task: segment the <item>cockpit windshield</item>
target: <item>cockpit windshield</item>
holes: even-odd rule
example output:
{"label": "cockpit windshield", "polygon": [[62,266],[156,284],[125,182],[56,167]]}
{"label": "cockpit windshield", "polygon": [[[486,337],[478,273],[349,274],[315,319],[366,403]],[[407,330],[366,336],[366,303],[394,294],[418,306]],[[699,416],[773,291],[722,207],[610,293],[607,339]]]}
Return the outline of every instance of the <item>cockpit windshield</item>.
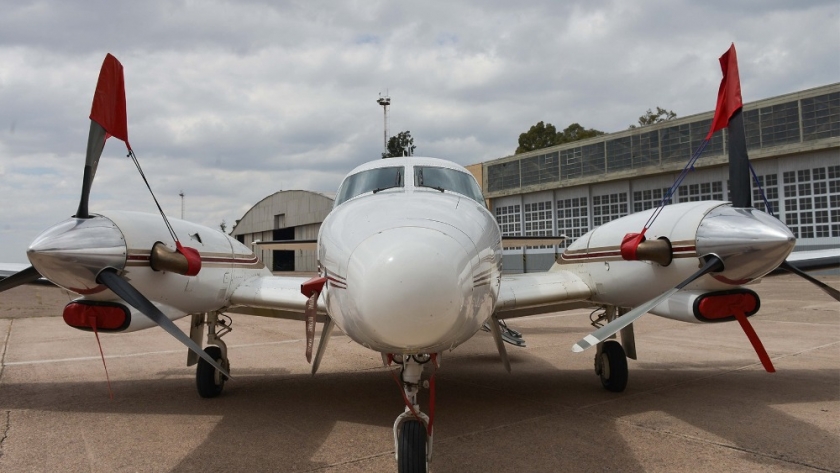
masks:
{"label": "cockpit windshield", "polygon": [[484,205],[484,200],[481,191],[473,177],[469,174],[453,169],[440,167],[424,166],[414,166],[415,187],[425,187],[435,189],[441,191],[449,191],[458,193],[466,196]]}
{"label": "cockpit windshield", "polygon": [[334,205],[338,205],[352,198],[364,193],[373,191],[375,193],[380,191],[397,187],[401,188],[405,186],[403,176],[405,172],[404,167],[400,166],[388,167],[372,169],[360,172],[347,177],[341,186]]}

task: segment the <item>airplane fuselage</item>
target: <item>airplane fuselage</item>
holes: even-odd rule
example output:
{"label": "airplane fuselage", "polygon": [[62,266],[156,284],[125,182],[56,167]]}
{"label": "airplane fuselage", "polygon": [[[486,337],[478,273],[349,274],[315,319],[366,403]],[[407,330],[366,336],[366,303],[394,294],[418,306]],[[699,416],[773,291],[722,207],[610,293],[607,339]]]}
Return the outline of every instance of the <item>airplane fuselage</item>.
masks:
{"label": "airplane fuselage", "polygon": [[[319,236],[318,257],[327,285],[325,296],[328,313],[342,330],[355,341],[373,350],[389,353],[435,353],[453,348],[471,337],[492,314],[498,294],[501,271],[501,236],[495,220],[484,204],[475,182],[465,169],[446,161],[427,158],[412,158],[370,163],[354,170],[342,185],[335,207],[322,224]],[[380,170],[385,165],[400,181],[385,189],[369,186],[355,196],[342,191],[354,185],[353,177]],[[457,192],[461,184],[474,186],[475,193]],[[425,169],[425,181],[420,180]]]}

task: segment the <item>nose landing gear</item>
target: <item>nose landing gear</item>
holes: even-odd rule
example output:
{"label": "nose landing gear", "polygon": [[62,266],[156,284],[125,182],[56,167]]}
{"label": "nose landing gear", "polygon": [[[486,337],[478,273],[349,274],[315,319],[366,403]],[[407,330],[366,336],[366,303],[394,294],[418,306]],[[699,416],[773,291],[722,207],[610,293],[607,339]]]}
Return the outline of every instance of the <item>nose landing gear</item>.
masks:
{"label": "nose landing gear", "polygon": [[[427,473],[432,454],[434,410],[435,390],[433,374],[430,380],[420,382],[425,363],[431,362],[436,369],[437,355],[422,354],[424,355],[383,355],[384,360],[388,366],[391,361],[401,365],[399,380],[397,382],[401,385],[406,406],[404,412],[397,417],[393,426],[395,447],[395,454],[399,473]],[[422,412],[417,399],[421,387],[429,389],[429,416]]]}

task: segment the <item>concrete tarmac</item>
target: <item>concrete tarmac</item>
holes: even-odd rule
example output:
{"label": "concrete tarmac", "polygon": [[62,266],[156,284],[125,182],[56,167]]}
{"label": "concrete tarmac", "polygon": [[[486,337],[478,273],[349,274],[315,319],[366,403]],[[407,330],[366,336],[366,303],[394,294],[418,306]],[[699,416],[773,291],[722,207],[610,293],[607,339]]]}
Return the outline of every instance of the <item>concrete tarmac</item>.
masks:
{"label": "concrete tarmac", "polygon": [[[437,404],[432,472],[667,471],[840,471],[840,305],[806,282],[791,276],[774,276],[753,287],[763,300],[760,313],[750,319],[770,354],[778,372],[766,374],[738,323],[692,325],[646,315],[635,324],[639,361],[631,360],[628,390],[619,394],[604,391],[593,371],[592,352],[573,354],[570,346],[589,332],[588,311],[574,311],[509,321],[527,339],[527,349],[508,346],[513,372],[505,373],[489,334],[482,332],[444,357],[437,373]],[[59,316],[68,296],[56,288],[29,285],[0,294],[0,471],[181,472],[250,471],[395,472],[392,423],[403,407],[399,389],[376,353],[364,349],[340,334],[333,336],[318,374],[312,378],[304,356],[304,323],[233,315],[233,332],[226,337],[234,376],[218,399],[200,399],[195,390],[194,369],[185,367],[186,349],[159,329],[100,336],[115,397],[110,400],[95,335],[67,327]],[[821,279],[840,288],[840,277],[830,275]],[[186,330],[186,318],[177,323]]]}

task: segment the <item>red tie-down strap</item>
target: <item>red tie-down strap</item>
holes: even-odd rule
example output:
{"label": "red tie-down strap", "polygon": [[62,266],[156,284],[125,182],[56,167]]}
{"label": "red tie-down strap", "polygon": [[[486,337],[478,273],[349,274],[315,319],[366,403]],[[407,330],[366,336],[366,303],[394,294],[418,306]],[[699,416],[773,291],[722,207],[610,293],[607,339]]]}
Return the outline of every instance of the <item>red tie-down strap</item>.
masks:
{"label": "red tie-down strap", "polygon": [[776,371],[766,350],[748,319],[746,314],[751,314],[757,311],[758,302],[755,295],[750,292],[745,293],[714,295],[704,298],[700,301],[698,309],[702,315],[708,319],[723,319],[734,316],[749,340],[766,371],[772,373]]}
{"label": "red tie-down strap", "polygon": [[326,280],[325,276],[324,277],[312,278],[301,284],[301,293],[308,298],[305,309],[306,335],[306,356],[307,362],[311,362],[316,324],[317,308],[317,302]]}
{"label": "red tie-down strap", "polygon": [[107,367],[104,356],[104,352],[102,348],[97,329],[97,318],[94,314],[88,317],[88,323],[95,335],[98,346],[105,371],[107,383],[109,393],[109,397],[112,401],[114,397],[110,382],[109,373],[108,375]]}

